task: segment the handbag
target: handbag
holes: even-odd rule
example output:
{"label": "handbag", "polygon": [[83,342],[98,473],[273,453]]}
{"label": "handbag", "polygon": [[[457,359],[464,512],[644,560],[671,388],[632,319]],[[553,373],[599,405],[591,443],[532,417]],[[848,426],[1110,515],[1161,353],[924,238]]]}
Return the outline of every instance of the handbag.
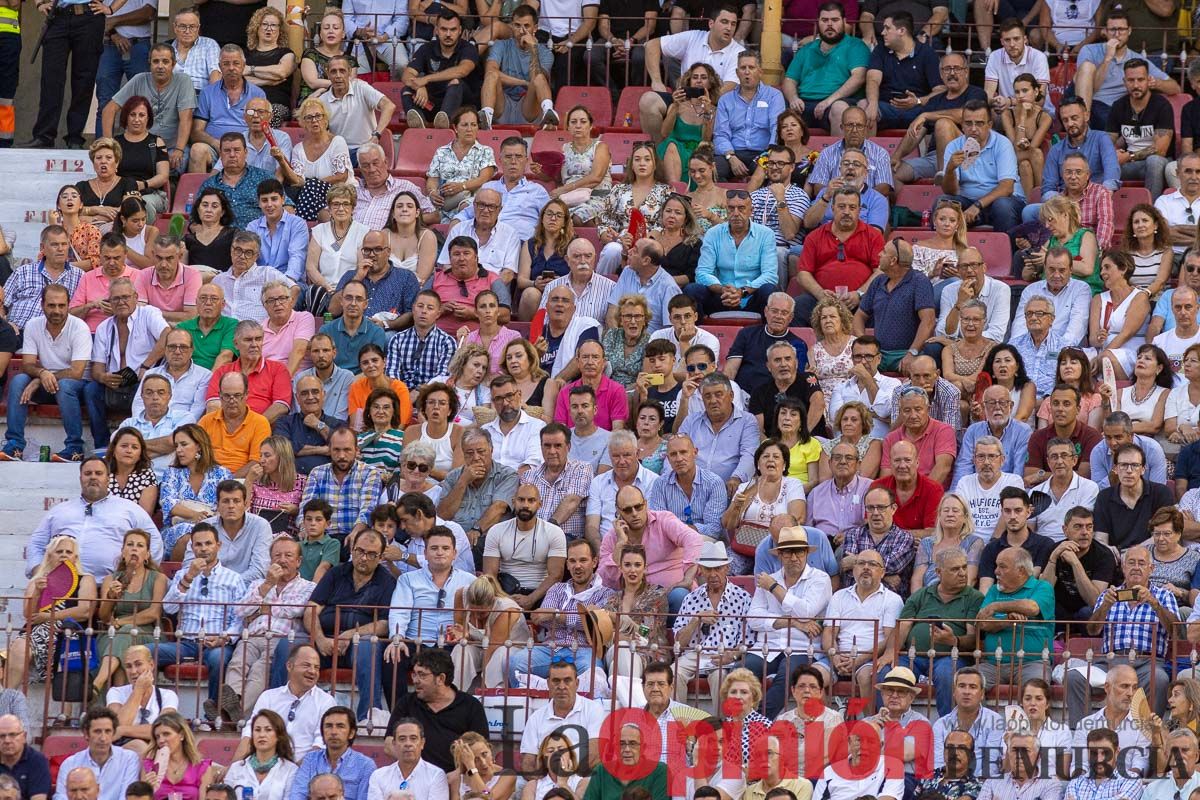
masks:
{"label": "handbag", "polygon": [[81,625],[73,619],[63,619],[56,640],[56,656],[53,662],[53,673],[51,679],[51,695],[56,702],[74,703],[88,701],[87,694],[92,686],[92,678],[99,666],[95,637],[87,635]]}
{"label": "handbag", "polygon": [[731,545],[734,552],[746,556],[753,557],[759,544],[770,536],[770,531],[769,527],[754,523],[743,521],[738,526],[732,538]]}

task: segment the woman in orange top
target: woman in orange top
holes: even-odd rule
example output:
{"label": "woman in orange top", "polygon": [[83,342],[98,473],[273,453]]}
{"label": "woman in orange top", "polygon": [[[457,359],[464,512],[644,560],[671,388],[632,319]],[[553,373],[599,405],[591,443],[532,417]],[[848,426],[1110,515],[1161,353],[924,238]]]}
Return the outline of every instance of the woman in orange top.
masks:
{"label": "woman in orange top", "polygon": [[378,345],[368,344],[363,347],[358,355],[361,374],[351,385],[348,396],[348,410],[350,427],[358,434],[365,429],[364,411],[368,397],[375,388],[389,388],[394,391],[399,401],[400,427],[407,426],[412,419],[412,404],[407,386],[402,380],[389,378],[385,372],[386,355]]}

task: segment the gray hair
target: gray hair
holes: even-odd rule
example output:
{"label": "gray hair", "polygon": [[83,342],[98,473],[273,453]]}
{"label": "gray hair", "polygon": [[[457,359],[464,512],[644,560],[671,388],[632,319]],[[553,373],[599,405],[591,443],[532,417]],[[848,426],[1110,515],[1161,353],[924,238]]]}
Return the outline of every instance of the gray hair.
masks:
{"label": "gray hair", "polygon": [[609,437],[608,444],[608,449],[610,454],[615,446],[623,445],[633,447],[636,453],[638,442],[637,436],[631,430],[625,429],[613,430]]}
{"label": "gray hair", "polygon": [[778,340],[769,345],[766,351],[767,356],[770,356],[771,352],[779,348],[786,348],[791,351],[794,356],[795,354],[795,347],[789,341],[783,340]]}
{"label": "gray hair", "polygon": [[769,303],[774,300],[787,302],[788,306],[794,310],[795,306],[795,298],[794,298],[786,292],[778,291],[770,294],[767,301]]}
{"label": "gray hair", "polygon": [[[1035,302],[1039,302],[1045,305],[1053,317],[1056,310],[1052,301],[1047,297],[1043,295],[1035,295],[1030,298],[1026,305],[1026,309]],[[972,302],[977,302],[973,300]]]}
{"label": "gray hair", "polygon": [[[1187,739],[1194,747],[1200,745],[1200,739],[1190,730],[1184,727],[1180,727],[1168,733],[1166,737],[1167,740],[1172,740]],[[3,788],[1,784],[0,788]],[[10,777],[6,775],[5,777]]]}
{"label": "gray hair", "polygon": [[947,548],[938,552],[934,560],[935,568],[940,570],[946,566],[946,562],[959,560],[968,561],[967,555],[960,548]]}
{"label": "gray hair", "polygon": [[1032,556],[1029,551],[1021,547],[1011,547],[1007,549],[1016,551],[1014,555],[1014,566],[1021,569],[1024,569],[1027,575],[1033,576],[1035,572],[1035,568]]}
{"label": "gray hair", "polygon": [[333,779],[337,784],[344,797],[345,785],[343,779],[335,773],[329,772],[324,772],[316,775],[308,781],[308,794],[311,795],[313,786],[320,780],[326,778]]}
{"label": "gray hair", "polygon": [[223,46],[220,51],[221,54],[235,54],[244,59],[245,59],[245,53],[242,47],[236,44],[230,43]]}
{"label": "gray hair", "polygon": [[235,340],[242,337],[248,333],[251,333],[256,331],[261,332],[263,331],[262,325],[258,322],[251,319],[240,321],[235,328],[234,335]]}
{"label": "gray hair", "polygon": [[21,786],[13,776],[9,774],[0,775],[0,791],[16,791],[19,795],[21,792]]}
{"label": "gray hair", "polygon": [[260,295],[261,300],[265,300],[268,291],[280,287],[284,288],[290,296],[291,288],[287,282],[278,279],[269,281],[263,285]]}
{"label": "gray hair", "polygon": [[253,243],[257,249],[261,252],[261,240],[258,235],[250,231],[240,230],[233,236],[232,244],[247,243]]}
{"label": "gray hair", "polygon": [[432,444],[423,440],[416,440],[405,445],[402,450],[401,457],[406,460],[411,459],[415,459],[425,461],[432,465],[436,459],[436,452]]}
{"label": "gray hair", "polygon": [[972,299],[961,306],[959,311],[970,309],[977,309],[982,311],[985,320],[988,318],[988,309],[985,303],[977,299]]}
{"label": "gray hair", "polygon": [[1105,417],[1102,422],[1102,426],[1112,426],[1119,425],[1127,432],[1132,432],[1132,421],[1130,417],[1126,412],[1118,411],[1114,411]]}
{"label": "gray hair", "polygon": [[481,428],[474,426],[466,428],[463,432],[460,446],[465,447],[469,441],[473,441],[477,440],[485,442],[491,447],[493,446],[492,440],[489,434]]}
{"label": "gray hair", "polygon": [[986,435],[979,438],[975,443],[975,449],[977,453],[979,446],[995,446],[1000,452],[1002,456],[1004,452],[1003,442],[998,438],[990,435]]}
{"label": "gray hair", "polygon": [[732,392],[732,384],[729,378],[721,372],[713,372],[706,376],[701,382],[699,388],[702,391],[707,388],[718,386],[723,388],[728,391]]}
{"label": "gray hair", "polygon": [[115,289],[127,287],[136,291],[132,280],[126,277],[118,277],[111,280],[109,284],[108,291],[110,296]]}
{"label": "gray hair", "polygon": [[161,248],[176,247],[181,243],[180,238],[173,235],[167,234],[159,234],[154,241],[154,246]]}
{"label": "gray hair", "polygon": [[360,146],[357,151],[360,159],[363,154],[375,154],[386,159],[386,154],[384,150],[380,145],[373,142],[369,142]]}

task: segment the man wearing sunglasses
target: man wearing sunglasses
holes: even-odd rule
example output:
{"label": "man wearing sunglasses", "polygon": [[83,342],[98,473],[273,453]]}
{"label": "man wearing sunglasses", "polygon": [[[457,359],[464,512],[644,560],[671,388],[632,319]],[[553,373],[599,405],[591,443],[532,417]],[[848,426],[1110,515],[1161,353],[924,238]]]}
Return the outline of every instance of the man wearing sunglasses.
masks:
{"label": "man wearing sunglasses", "polygon": [[[1175,288],[1164,291],[1155,304],[1147,331],[1146,338],[1151,341],[1161,333],[1173,330],[1178,323],[1173,309]],[[1192,247],[1187,249],[1180,268],[1179,287],[1189,287],[1200,296],[1200,248]],[[1200,307],[1196,311],[1198,323],[1200,321]]]}
{"label": "man wearing sunglasses", "polygon": [[[466,235],[457,235],[446,244],[449,258],[449,269],[435,271],[432,287],[441,300],[441,316],[438,324],[444,331],[453,332],[466,321],[476,319],[474,300],[479,293],[487,289],[496,289],[501,282],[497,275],[480,265],[480,249],[476,240]],[[506,325],[510,318],[510,310],[502,305],[499,311],[498,320],[501,325]],[[508,290],[504,287],[504,297],[508,297]],[[493,192],[488,192],[488,196],[494,196],[499,197]]]}
{"label": "man wearing sunglasses", "polygon": [[703,314],[739,310],[757,313],[762,312],[772,292],[777,291],[779,274],[774,232],[762,225],[751,221],[752,202],[748,190],[728,190],[727,195],[728,221],[712,227],[704,237],[696,273],[696,282],[685,286],[685,293],[696,302]]}
{"label": "man wearing sunglasses", "polygon": [[220,564],[220,542],[216,528],[208,522],[200,522],[192,529],[190,546],[194,557],[186,569],[179,569],[163,598],[163,609],[167,614],[179,614],[174,641],[159,642],[153,648],[157,665],[161,667],[201,658],[208,671],[208,696],[204,706],[205,716],[211,721],[218,717],[218,689],[233,650],[233,640],[241,633],[243,621],[237,605],[245,595],[246,585],[240,574]]}
{"label": "man wearing sunglasses", "polygon": [[312,644],[304,643],[295,645],[286,657],[287,680],[285,685],[263,691],[246,717],[251,721],[247,722],[233,759],[238,760],[253,752],[252,735],[252,720],[263,710],[272,710],[285,721],[288,734],[292,741],[296,761],[300,760],[321,745],[320,726],[324,712],[337,704],[333,696],[317,685],[320,669],[320,654]]}

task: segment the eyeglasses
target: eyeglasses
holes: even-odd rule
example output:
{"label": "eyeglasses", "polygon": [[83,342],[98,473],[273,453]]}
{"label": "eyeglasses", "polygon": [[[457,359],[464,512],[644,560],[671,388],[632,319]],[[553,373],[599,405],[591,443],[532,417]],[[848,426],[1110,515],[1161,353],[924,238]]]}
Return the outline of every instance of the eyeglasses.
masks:
{"label": "eyeglasses", "polygon": [[1193,210],[1190,206],[1187,210],[1187,224],[1195,224],[1196,220]]}
{"label": "eyeglasses", "polygon": [[846,261],[846,256],[845,247],[844,243],[840,242],[838,244],[836,258],[837,260],[842,262]]}
{"label": "eyeglasses", "polygon": [[969,262],[961,261],[957,264],[960,268],[969,269],[976,269],[985,266],[984,262],[980,261],[976,262]]}
{"label": "eyeglasses", "polygon": [[209,578],[206,574],[205,576],[201,576],[200,585],[200,596],[207,596],[209,593]]}
{"label": "eyeglasses", "polygon": [[[940,72],[947,74],[955,74],[968,71],[966,67],[958,66],[944,66],[940,68]],[[843,128],[845,128],[846,124],[843,124]]]}
{"label": "eyeglasses", "polygon": [[842,127],[846,130],[852,130],[865,129],[866,126],[865,123],[858,123],[850,122],[848,123],[843,123]]}
{"label": "eyeglasses", "polygon": [[879,353],[867,354],[858,353],[860,354],[851,354],[852,362],[859,363],[867,362],[878,357]]}
{"label": "eyeglasses", "polygon": [[499,203],[481,202],[476,200],[474,203],[475,208],[485,210],[497,210],[501,207]]}
{"label": "eyeglasses", "polygon": [[404,465],[407,470],[417,472],[428,473],[431,469],[430,465],[425,463],[408,461]]}
{"label": "eyeglasses", "polygon": [[1125,471],[1129,472],[1138,470],[1145,466],[1141,463],[1125,462],[1120,462],[1115,465],[1115,468],[1119,471]]}
{"label": "eyeglasses", "polygon": [[459,293],[461,297],[465,298],[469,297],[469,292],[465,280],[459,279],[457,281]]}
{"label": "eyeglasses", "polygon": [[493,394],[491,399],[495,402],[507,402],[515,399],[519,400],[521,396],[520,391],[512,391],[501,395]]}
{"label": "eyeglasses", "polygon": [[378,551],[367,551],[359,547],[355,547],[352,551],[353,556],[371,560],[379,559],[381,557],[382,553]]}
{"label": "eyeglasses", "polygon": [[631,514],[641,512],[646,508],[645,502],[619,508],[620,513]]}
{"label": "eyeglasses", "polygon": [[179,31],[198,31],[201,25],[197,24],[189,24],[176,22],[174,25],[175,29]]}
{"label": "eyeglasses", "polygon": [[189,344],[181,344],[178,343],[174,344],[169,344],[165,345],[165,349],[169,351],[183,351],[191,349],[193,347]]}
{"label": "eyeglasses", "polygon": [[323,114],[308,114],[301,117],[301,121],[306,122],[311,122],[318,121],[326,119]]}
{"label": "eyeglasses", "polygon": [[258,254],[258,250],[251,248],[232,247],[231,250],[233,256],[247,258],[256,258]]}
{"label": "eyeglasses", "polygon": [[776,159],[767,159],[767,165],[770,166],[784,168],[791,167],[794,163],[791,161]]}
{"label": "eyeglasses", "polygon": [[436,608],[441,609],[445,609],[446,595],[446,589],[443,588],[438,591],[436,603]]}
{"label": "eyeglasses", "polygon": [[291,297],[284,295],[282,296],[276,296],[264,298],[264,304],[286,303]]}
{"label": "eyeglasses", "polygon": [[884,505],[865,505],[864,508],[868,513],[882,513],[892,508],[892,504],[886,504]]}
{"label": "eyeglasses", "polygon": [[1026,309],[1024,313],[1026,317],[1038,319],[1054,316],[1052,311],[1042,311]]}

